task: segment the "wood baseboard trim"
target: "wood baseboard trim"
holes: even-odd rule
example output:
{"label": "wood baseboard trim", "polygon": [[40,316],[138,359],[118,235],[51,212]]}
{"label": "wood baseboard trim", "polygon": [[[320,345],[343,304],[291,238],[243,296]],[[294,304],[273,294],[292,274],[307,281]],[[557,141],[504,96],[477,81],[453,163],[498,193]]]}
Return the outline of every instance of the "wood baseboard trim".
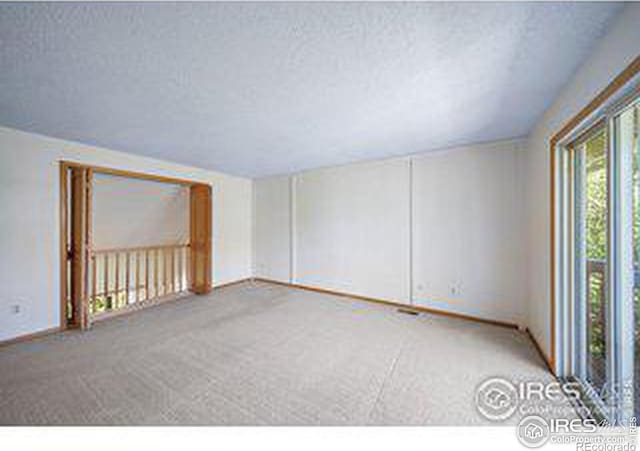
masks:
{"label": "wood baseboard trim", "polygon": [[22,335],[6,340],[0,341],[0,347],[3,347],[22,342],[30,341],[50,335],[59,332],[63,331],[64,329],[60,327],[55,327],[51,328],[45,329],[39,331],[27,334]]}
{"label": "wood baseboard trim", "polygon": [[262,282],[275,284],[315,292],[365,301],[422,313],[427,313],[486,324],[496,326],[512,329],[518,329],[517,324],[503,321],[484,318],[443,310],[405,304],[400,302],[376,298],[326,289],[322,288],[298,284],[289,283],[262,278],[254,278],[251,280]]}
{"label": "wood baseboard trim", "polygon": [[240,284],[246,282],[250,281],[253,279],[251,278],[245,278],[241,279],[214,286],[212,290],[217,290]]}
{"label": "wood baseboard trim", "polygon": [[517,324],[509,322],[479,317],[460,313],[425,307],[419,307],[411,306],[410,308],[423,312],[438,315],[469,321],[481,323],[516,330],[519,328]]}
{"label": "wood baseboard trim", "polygon": [[555,372],[548,357],[543,351],[537,340],[528,327],[527,329],[526,327],[525,332],[533,344],[536,350],[543,361],[549,372],[555,376]]}

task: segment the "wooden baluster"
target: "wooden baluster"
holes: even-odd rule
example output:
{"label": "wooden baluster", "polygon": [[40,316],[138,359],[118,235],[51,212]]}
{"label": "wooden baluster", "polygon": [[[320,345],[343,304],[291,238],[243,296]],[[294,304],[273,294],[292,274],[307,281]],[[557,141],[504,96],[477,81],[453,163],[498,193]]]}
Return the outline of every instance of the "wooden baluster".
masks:
{"label": "wooden baluster", "polygon": [[104,287],[103,291],[104,305],[106,310],[111,309],[111,305],[112,303],[108,300],[109,296],[109,260],[108,253],[104,253],[104,278],[103,283]]}
{"label": "wooden baluster", "polygon": [[155,258],[154,267],[154,284],[155,288],[154,293],[154,297],[158,297],[159,283],[159,250],[160,249],[156,248],[154,254]]}
{"label": "wooden baluster", "polygon": [[97,291],[97,258],[94,253],[91,258],[92,258],[92,299],[91,314],[95,314],[96,307]]}
{"label": "wooden baluster", "polygon": [[188,291],[189,287],[189,271],[190,271],[189,267],[190,253],[189,255],[190,249],[188,245],[186,245],[183,250],[184,261],[183,262],[183,279],[184,285],[183,287],[184,291]]}
{"label": "wooden baluster", "polygon": [[178,250],[178,262],[177,260],[178,268],[178,287],[177,291],[182,293],[183,289],[183,271],[182,273],[183,265],[183,247],[179,247]]}
{"label": "wooden baluster", "polygon": [[191,248],[189,244],[185,249],[186,263],[186,271],[185,275],[186,283],[186,288],[187,290],[191,289]]}
{"label": "wooden baluster", "polygon": [[148,300],[149,298],[149,288],[150,272],[149,263],[150,265],[149,250],[145,248],[145,298],[143,299]]}
{"label": "wooden baluster", "polygon": [[188,247],[184,246],[183,245],[182,252],[182,287],[182,291],[186,291],[188,288],[187,278],[188,268],[187,270],[189,256],[188,255]]}
{"label": "wooden baluster", "polygon": [[166,295],[168,290],[168,276],[167,251],[167,247],[163,248],[162,249],[163,271],[163,295]]}
{"label": "wooden baluster", "polygon": [[130,252],[126,250],[125,261],[125,272],[126,270],[125,279],[125,286],[126,284],[125,293],[125,305],[129,304],[130,282]]}
{"label": "wooden baluster", "polygon": [[141,263],[140,252],[138,249],[136,252],[136,271],[135,298],[136,302],[140,302],[141,282]]}
{"label": "wooden baluster", "polygon": [[170,266],[171,282],[170,280],[171,293],[175,293],[175,263],[174,259],[175,255],[175,249],[176,248],[172,247],[169,249],[170,255]]}
{"label": "wooden baluster", "polygon": [[114,308],[119,308],[120,280],[120,253],[116,251],[115,256],[115,304]]}

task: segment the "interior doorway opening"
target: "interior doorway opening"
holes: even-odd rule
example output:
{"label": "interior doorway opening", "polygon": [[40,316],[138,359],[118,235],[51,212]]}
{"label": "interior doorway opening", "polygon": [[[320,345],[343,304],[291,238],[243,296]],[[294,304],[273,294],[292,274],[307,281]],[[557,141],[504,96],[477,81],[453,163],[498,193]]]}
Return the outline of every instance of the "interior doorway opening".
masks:
{"label": "interior doorway opening", "polygon": [[[211,274],[212,190],[210,185],[174,178],[61,162],[60,171],[61,207],[61,327],[87,329],[92,322],[141,308],[188,293],[204,294],[211,290]],[[158,215],[159,207],[172,207],[170,215]],[[112,192],[114,183],[117,187],[127,186],[127,192]]]}

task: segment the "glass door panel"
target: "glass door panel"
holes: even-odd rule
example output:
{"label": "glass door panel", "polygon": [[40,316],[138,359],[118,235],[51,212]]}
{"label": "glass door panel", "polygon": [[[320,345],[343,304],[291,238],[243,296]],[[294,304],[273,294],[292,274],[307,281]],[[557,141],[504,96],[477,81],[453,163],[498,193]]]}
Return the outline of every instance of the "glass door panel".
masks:
{"label": "glass door panel", "polygon": [[[633,170],[632,180],[633,186],[633,257],[633,293],[634,315],[635,319],[634,324],[634,339],[635,345],[634,368],[634,387],[640,383],[640,137],[640,105],[636,105],[633,111],[634,115]],[[635,414],[636,420],[640,415],[640,387],[635,389]]]}
{"label": "glass door panel", "polygon": [[607,341],[608,310],[607,306],[608,292],[608,201],[608,165],[607,136],[604,125],[591,132],[572,148],[575,153],[575,216],[574,220],[575,278],[575,314],[576,372],[578,377],[585,382],[592,397],[605,401],[608,386],[607,363],[609,356]]}
{"label": "glass door panel", "polygon": [[640,276],[639,272],[640,250],[640,211],[639,146],[638,139],[640,115],[640,107],[637,101],[624,109],[614,117],[616,172],[619,183],[616,198],[616,214],[613,220],[619,225],[616,231],[616,240],[618,244],[616,250],[616,302],[613,309],[616,320],[614,331],[616,336],[615,357],[615,369],[617,386],[621,387],[620,392],[619,418],[623,421],[640,413],[640,389],[634,389],[640,380]]}
{"label": "glass door panel", "polygon": [[[633,293],[634,315],[635,319],[634,324],[634,341],[635,345],[634,368],[634,387],[640,383],[640,105],[637,104],[634,108],[634,126],[633,159],[633,173],[632,177],[633,189],[633,278]],[[636,420],[640,415],[640,386],[635,391],[635,414]]]}
{"label": "glass door panel", "polygon": [[[633,389],[640,381],[640,176],[639,172],[640,162],[640,144],[639,140],[640,126],[640,104],[636,101],[618,115],[616,121],[617,142],[620,150],[621,168],[621,180],[623,184],[621,191],[621,219],[626,230],[622,232],[621,271],[623,275],[621,279],[621,297],[630,298],[630,304],[621,299],[618,307],[621,323],[625,325],[625,318],[632,318],[631,333],[621,335],[620,364],[621,384],[630,388],[634,414],[637,418],[640,413],[640,387]],[[627,366],[627,360],[632,361]]]}
{"label": "glass door panel", "polygon": [[[633,253],[633,294],[634,316],[634,341],[635,345],[634,366],[634,381],[633,385],[635,388],[640,382],[640,138],[640,105],[637,104],[633,109],[633,113],[634,131],[633,135],[632,187],[633,223],[632,227]],[[636,420],[640,415],[640,387],[637,387],[634,394],[635,400],[634,409]]]}

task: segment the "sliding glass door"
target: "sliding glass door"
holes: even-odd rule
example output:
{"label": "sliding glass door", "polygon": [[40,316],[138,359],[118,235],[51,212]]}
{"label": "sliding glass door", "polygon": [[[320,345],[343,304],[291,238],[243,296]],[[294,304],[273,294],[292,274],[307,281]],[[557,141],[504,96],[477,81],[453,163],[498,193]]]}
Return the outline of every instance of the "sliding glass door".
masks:
{"label": "sliding glass door", "polygon": [[[634,332],[633,330],[635,348],[634,357],[634,388],[640,381],[640,104],[636,104],[633,110],[633,118],[634,130],[633,134],[632,179],[632,232],[633,236],[632,255],[633,302],[634,322]],[[634,415],[636,419],[640,416],[640,389],[635,390],[635,408]]]}
{"label": "sliding glass door", "polygon": [[640,389],[634,389],[640,382],[640,230],[640,176],[639,172],[640,154],[640,98],[627,105],[614,117],[615,142],[616,154],[619,161],[618,170],[620,182],[617,219],[620,223],[618,261],[619,302],[615,312],[618,317],[618,326],[621,344],[618,348],[617,368],[623,388],[622,409],[628,417],[633,415],[637,418],[640,413]]}
{"label": "sliding glass door", "polygon": [[608,231],[607,216],[609,199],[608,192],[608,152],[606,128],[604,122],[591,130],[568,146],[573,161],[574,177],[573,184],[574,258],[575,277],[574,294],[574,374],[585,383],[585,387],[595,399],[606,401],[609,381],[607,363],[609,359],[608,344],[609,340],[607,311],[608,299]]}
{"label": "sliding glass door", "polygon": [[578,380],[582,385],[587,404],[595,416],[616,422],[626,422],[640,414],[640,389],[633,390],[640,382],[640,225],[640,98],[636,92],[635,97],[629,96],[604,110],[558,146],[560,166],[558,182],[560,207],[556,227],[560,231],[559,264],[559,331],[561,355],[561,375]]}

